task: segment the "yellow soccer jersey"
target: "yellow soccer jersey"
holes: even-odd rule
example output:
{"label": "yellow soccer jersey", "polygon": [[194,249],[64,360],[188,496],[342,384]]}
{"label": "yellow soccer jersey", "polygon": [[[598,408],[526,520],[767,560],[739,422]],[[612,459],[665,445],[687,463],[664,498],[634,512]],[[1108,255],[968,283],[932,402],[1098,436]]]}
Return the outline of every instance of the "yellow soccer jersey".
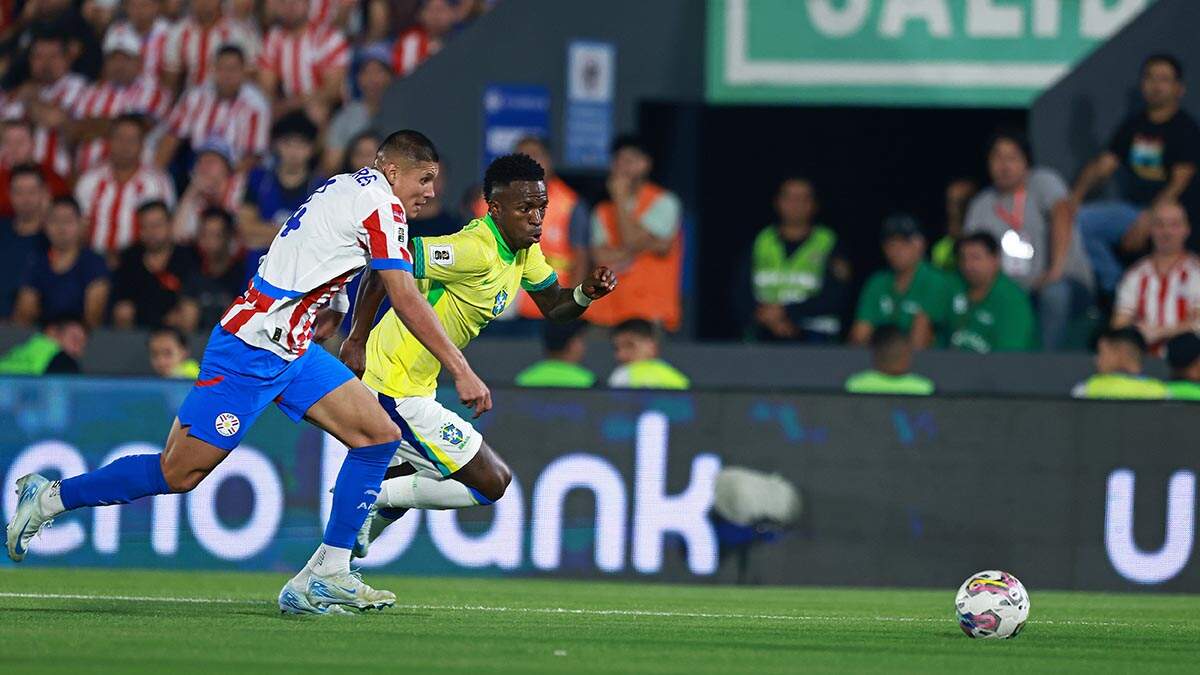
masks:
{"label": "yellow soccer jersey", "polygon": [[[518,285],[529,291],[541,290],[557,282],[557,275],[546,261],[538,245],[514,253],[507,246],[488,214],[482,219],[473,220],[457,233],[445,236],[412,239],[414,274],[446,333],[456,346],[463,348],[515,299]],[[363,380],[371,388],[393,397],[424,397],[434,395],[441,364],[403,325],[394,312],[389,311],[371,333],[367,345],[367,365]]]}

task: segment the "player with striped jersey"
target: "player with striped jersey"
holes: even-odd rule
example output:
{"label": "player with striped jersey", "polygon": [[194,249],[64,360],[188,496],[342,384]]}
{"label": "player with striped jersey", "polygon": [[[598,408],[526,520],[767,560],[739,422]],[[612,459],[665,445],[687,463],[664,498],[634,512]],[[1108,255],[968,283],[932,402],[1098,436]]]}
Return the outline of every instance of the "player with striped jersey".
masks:
{"label": "player with striped jersey", "polygon": [[308,0],[279,0],[277,4],[278,15],[282,24],[272,28],[266,38],[258,62],[258,80],[263,91],[270,97],[282,99],[275,104],[277,113],[300,108],[314,103],[327,107],[341,100],[349,61],[349,47],[340,30],[332,25],[308,20],[309,6]]}
{"label": "player with striped jersey", "polygon": [[[407,209],[415,214],[432,195],[439,159],[431,141],[416,131],[400,131],[389,136],[379,148],[373,168],[336,176],[317,189],[278,234],[245,293],[235,301],[212,332],[202,362],[200,376],[180,408],[162,455],[128,455],[92,472],[52,483],[33,473],[17,480],[19,499],[7,529],[8,554],[15,562],[24,559],[31,538],[55,515],[82,507],[125,503],[152,495],[191,491],[235,448],[258,417],[272,401],[295,422],[306,419],[350,446],[335,483],[332,510],[321,546],[303,570],[288,582],[278,598],[281,611],[295,613],[327,613],[346,605],[362,609],[394,605],[395,594],[371,588],[349,569],[351,548],[399,444],[400,432],[372,395],[342,363],[312,342],[318,313],[331,303],[348,280],[369,264],[383,283],[399,318],[455,376],[460,398],[479,413],[491,408],[490,393],[446,334],[412,278],[412,256],[407,249]],[[333,331],[345,306],[333,306],[334,315],[321,320],[323,335]]]}
{"label": "player with striped jersey", "polygon": [[1166,202],[1154,206],[1151,217],[1152,252],[1129,269],[1118,286],[1112,325],[1116,328],[1136,326],[1145,338],[1150,352],[1158,356],[1164,355],[1164,344],[1176,335],[1200,330],[1200,258],[1185,249],[1190,230],[1186,212],[1178,203]]}
{"label": "player with striped jersey", "polygon": [[188,15],[177,23],[169,36],[164,53],[164,69],[167,79],[174,83],[181,83],[184,90],[209,82],[219,51],[226,46],[237,46],[251,63],[257,57],[260,41],[253,28],[222,13],[221,0],[191,0]]}

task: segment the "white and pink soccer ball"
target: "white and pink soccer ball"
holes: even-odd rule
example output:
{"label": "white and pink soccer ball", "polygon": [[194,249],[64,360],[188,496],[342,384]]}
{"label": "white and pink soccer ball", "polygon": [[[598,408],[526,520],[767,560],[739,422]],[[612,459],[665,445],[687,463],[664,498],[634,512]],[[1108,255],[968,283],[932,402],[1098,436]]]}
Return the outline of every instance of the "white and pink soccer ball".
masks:
{"label": "white and pink soccer ball", "polygon": [[955,606],[959,625],[969,638],[1004,639],[1015,637],[1020,633],[1029,615],[1030,603],[1028,594],[1019,580],[1007,572],[996,570],[980,571],[969,577],[961,586],[956,597]]}

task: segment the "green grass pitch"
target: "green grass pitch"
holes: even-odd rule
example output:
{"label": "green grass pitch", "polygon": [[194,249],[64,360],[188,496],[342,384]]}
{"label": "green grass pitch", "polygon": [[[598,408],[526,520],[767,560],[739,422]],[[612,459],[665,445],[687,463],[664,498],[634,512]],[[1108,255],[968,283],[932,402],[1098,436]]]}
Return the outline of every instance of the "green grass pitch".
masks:
{"label": "green grass pitch", "polygon": [[368,573],[369,582],[398,593],[398,606],[387,611],[342,617],[283,617],[276,608],[275,595],[285,576],[274,574],[82,570],[8,567],[0,570],[0,673],[130,672],[175,675],[182,673],[286,672],[507,673],[744,673],[845,672],[1199,672],[1200,660],[1200,597],[1179,595],[1103,594],[1030,590],[1033,610],[1024,634],[1011,641],[971,641],[961,633],[952,616],[953,591],[684,586],[570,581],[393,577]]}

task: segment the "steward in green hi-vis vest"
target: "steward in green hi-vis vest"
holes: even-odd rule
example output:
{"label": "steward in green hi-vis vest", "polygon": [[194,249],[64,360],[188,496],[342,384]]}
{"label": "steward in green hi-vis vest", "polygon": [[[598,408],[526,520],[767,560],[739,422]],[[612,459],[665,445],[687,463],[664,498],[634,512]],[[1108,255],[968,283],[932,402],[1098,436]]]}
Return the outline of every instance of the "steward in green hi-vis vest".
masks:
{"label": "steward in green hi-vis vest", "polygon": [[1129,399],[1160,400],[1168,397],[1168,388],[1160,380],[1141,376],[1122,373],[1111,373],[1109,374],[1095,374],[1076,386],[1072,393],[1075,398],[1098,399]]}
{"label": "steward in green hi-vis vest", "polygon": [[867,394],[932,395],[935,388],[932,381],[920,375],[909,373],[902,375],[890,375],[874,370],[868,370],[855,374],[848,378],[845,384],[846,391],[850,393]]}
{"label": "steward in green hi-vis vest", "polygon": [[662,389],[667,390],[687,390],[690,386],[690,381],[688,377],[671,365],[660,359],[655,358],[637,361],[620,366],[614,370],[609,379],[609,386],[616,388]]}
{"label": "steward in green hi-vis vest", "polygon": [[752,251],[752,275],[755,299],[761,304],[793,304],[803,302],[821,290],[824,279],[826,265],[837,241],[836,234],[829,228],[822,226],[813,226],[809,237],[788,257],[786,244],[779,235],[777,227],[771,226],[761,231],[755,240]]}
{"label": "steward in green hi-vis vest", "polygon": [[62,350],[58,342],[39,332],[25,342],[15,347],[2,357],[0,357],[0,374],[23,375],[41,375],[45,373],[51,363]]}
{"label": "steward in green hi-vis vest", "polygon": [[1168,397],[1173,400],[1179,400],[1200,401],[1200,382],[1182,381],[1171,381],[1166,384],[1168,391]]}
{"label": "steward in green hi-vis vest", "polygon": [[593,387],[595,380],[595,375],[588,369],[577,364],[555,359],[545,359],[527,367],[516,376],[515,383],[521,387],[587,388]]}

